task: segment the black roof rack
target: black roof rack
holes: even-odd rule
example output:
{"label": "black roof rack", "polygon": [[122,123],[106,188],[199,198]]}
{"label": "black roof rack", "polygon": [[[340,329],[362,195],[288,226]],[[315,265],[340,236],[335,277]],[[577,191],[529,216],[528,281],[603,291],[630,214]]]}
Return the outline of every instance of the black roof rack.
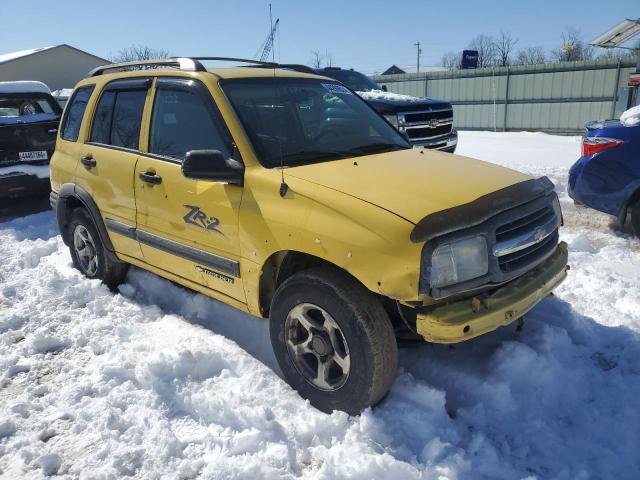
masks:
{"label": "black roof rack", "polygon": [[185,71],[206,71],[206,69],[200,62],[195,59],[183,57],[175,57],[173,58],[137,61],[117,63],[110,64],[97,67],[91,70],[88,74],[89,77],[100,75],[109,70],[114,70],[131,68],[136,67],[145,67],[164,66],[176,68]]}
{"label": "black roof rack", "polygon": [[298,64],[283,64],[231,57],[199,56],[191,56],[189,57],[176,57],[165,59],[161,59],[137,61],[110,64],[97,67],[92,70],[88,73],[89,77],[100,75],[110,70],[128,69],[138,67],[164,67],[176,68],[183,71],[202,72],[207,70],[201,62],[204,61],[226,61],[244,63],[250,64],[247,67],[268,68],[280,68],[289,69],[305,73],[315,73],[310,67]]}
{"label": "black roof rack", "polygon": [[287,69],[296,71],[304,73],[317,74],[311,67],[305,65],[299,64],[282,64],[274,63],[276,64],[256,65],[248,65],[248,67],[269,68],[274,68]]}

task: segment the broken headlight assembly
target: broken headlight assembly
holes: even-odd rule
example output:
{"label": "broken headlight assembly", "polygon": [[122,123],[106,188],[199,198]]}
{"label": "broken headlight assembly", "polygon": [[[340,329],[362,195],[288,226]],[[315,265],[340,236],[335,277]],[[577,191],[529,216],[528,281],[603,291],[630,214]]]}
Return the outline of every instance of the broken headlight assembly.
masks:
{"label": "broken headlight assembly", "polygon": [[489,269],[487,242],[485,236],[481,235],[445,243],[436,247],[432,252],[428,278],[430,288],[440,288],[467,281],[487,274]]}

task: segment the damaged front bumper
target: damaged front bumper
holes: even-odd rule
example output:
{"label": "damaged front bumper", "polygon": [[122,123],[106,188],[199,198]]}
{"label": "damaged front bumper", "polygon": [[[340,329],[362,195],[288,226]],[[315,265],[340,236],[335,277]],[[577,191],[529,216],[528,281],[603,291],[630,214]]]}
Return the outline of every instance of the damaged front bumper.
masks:
{"label": "damaged front bumper", "polygon": [[560,242],[557,249],[549,258],[532,270],[485,296],[477,296],[431,308],[427,311],[418,312],[416,320],[417,333],[429,342],[440,343],[456,343],[473,338],[511,323],[525,314],[545,297],[564,280],[567,274],[568,249],[566,242]]}

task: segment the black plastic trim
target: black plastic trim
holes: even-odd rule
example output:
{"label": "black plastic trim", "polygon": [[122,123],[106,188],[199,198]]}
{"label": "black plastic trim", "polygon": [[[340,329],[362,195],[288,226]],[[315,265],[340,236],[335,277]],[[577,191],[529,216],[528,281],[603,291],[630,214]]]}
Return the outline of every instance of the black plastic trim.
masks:
{"label": "black plastic trim", "polygon": [[131,148],[114,145],[107,144],[96,142],[87,142],[84,144],[113,150],[122,151],[120,152],[130,153],[138,155],[145,154],[145,152],[141,152],[140,150]]}
{"label": "black plastic trim", "polygon": [[136,234],[136,228],[120,222],[107,218],[105,221],[107,229],[114,232],[133,239],[137,239]]}
{"label": "black plastic trim", "polygon": [[74,198],[80,201],[87,210],[94,223],[106,252],[112,259],[118,261],[115,255],[115,250],[109,237],[97,205],[88,192],[78,185],[71,183],[64,183],[61,187],[58,193],[58,200],[56,206],[56,214],[60,230],[65,244],[69,245],[70,243],[68,236],[67,226],[70,220],[70,209],[66,207],[68,198]]}
{"label": "black plastic trim", "polygon": [[102,90],[102,92],[115,90],[119,91],[138,90],[147,90],[151,86],[152,82],[152,77],[143,77],[141,78],[123,79],[119,79],[108,82]]}
{"label": "black plastic trim", "polygon": [[413,229],[410,235],[411,242],[417,243],[429,241],[444,234],[479,225],[490,218],[500,213],[532,201],[538,198],[549,194],[553,189],[553,183],[545,176],[537,179],[527,180],[484,195],[471,202],[430,214],[419,221]]}
{"label": "black plastic trim", "polygon": [[106,224],[108,229],[113,232],[138,241],[149,246],[162,250],[166,252],[214,269],[240,279],[240,273],[239,264],[237,261],[216,255],[156,235],[112,219],[106,219]]}
{"label": "black plastic trim", "polygon": [[203,251],[141,230],[136,230],[135,235],[140,242],[194,262],[204,265],[228,274],[236,278],[240,278],[240,271],[238,262]]}

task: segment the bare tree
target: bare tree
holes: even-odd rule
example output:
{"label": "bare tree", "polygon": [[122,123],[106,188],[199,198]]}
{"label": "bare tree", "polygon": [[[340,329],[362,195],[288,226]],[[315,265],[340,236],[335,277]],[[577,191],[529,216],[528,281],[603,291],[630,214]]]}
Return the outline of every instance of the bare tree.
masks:
{"label": "bare tree", "polygon": [[561,33],[562,45],[552,53],[554,57],[557,61],[580,61],[593,59],[594,53],[593,47],[584,42],[581,35],[580,30],[573,27],[565,27],[565,30]]}
{"label": "bare tree", "polygon": [[495,42],[492,37],[482,34],[473,38],[469,44],[468,49],[478,51],[478,68],[488,67],[496,65],[497,61]]}
{"label": "bare tree", "polygon": [[539,46],[531,46],[519,50],[516,56],[515,61],[516,64],[524,65],[541,64],[546,63],[547,58],[543,47]]}
{"label": "bare tree", "polygon": [[319,51],[315,50],[311,52],[311,57],[309,63],[310,63],[312,68],[321,68],[324,60],[323,56]]}
{"label": "bare tree", "polygon": [[325,50],[324,59],[325,57],[325,66],[330,67],[332,67],[333,61],[332,54],[327,50]]}
{"label": "bare tree", "polygon": [[494,40],[494,44],[495,54],[497,61],[497,65],[502,66],[508,66],[511,62],[512,58],[512,54],[514,50],[515,46],[518,42],[518,40],[512,37],[510,33],[502,31],[498,37]]}
{"label": "bare tree", "polygon": [[138,45],[131,45],[130,47],[122,49],[115,55],[111,56],[110,60],[115,63],[138,61],[157,59],[164,59],[169,57],[170,55],[168,51],[163,49],[154,49],[148,46]]}
{"label": "bare tree", "polygon": [[461,65],[462,53],[458,52],[459,53],[453,52],[446,52],[442,57],[440,62],[442,66],[451,71],[452,70],[460,69]]}

